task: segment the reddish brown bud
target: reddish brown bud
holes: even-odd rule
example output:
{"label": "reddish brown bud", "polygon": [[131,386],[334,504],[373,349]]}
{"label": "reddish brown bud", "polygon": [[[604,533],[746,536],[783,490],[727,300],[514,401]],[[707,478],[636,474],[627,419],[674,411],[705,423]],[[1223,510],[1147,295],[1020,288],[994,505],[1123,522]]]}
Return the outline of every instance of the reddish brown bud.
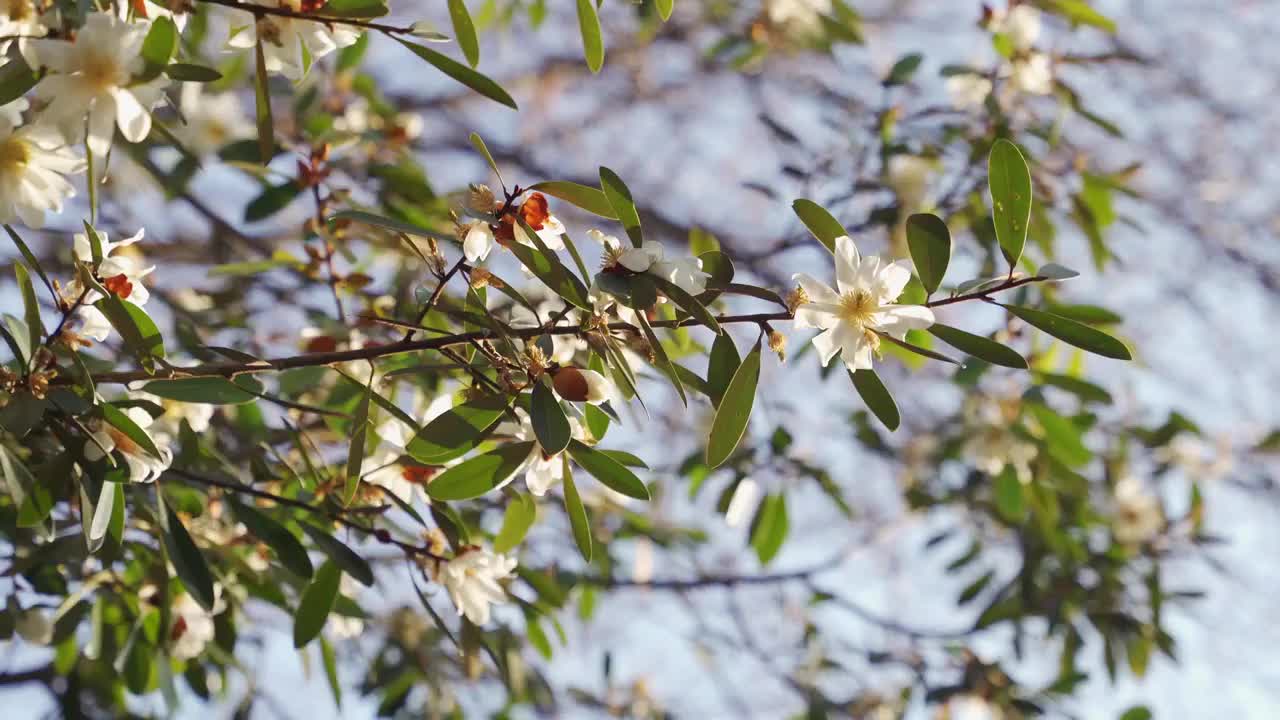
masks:
{"label": "reddish brown bud", "polygon": [[123,299],[127,299],[131,295],[132,289],[132,284],[126,275],[121,274],[104,279],[102,284],[109,292]]}
{"label": "reddish brown bud", "polygon": [[570,367],[563,367],[553,374],[553,385],[558,395],[567,400],[575,402],[581,402],[587,400],[589,392],[589,386],[586,378],[582,372],[576,368]]}

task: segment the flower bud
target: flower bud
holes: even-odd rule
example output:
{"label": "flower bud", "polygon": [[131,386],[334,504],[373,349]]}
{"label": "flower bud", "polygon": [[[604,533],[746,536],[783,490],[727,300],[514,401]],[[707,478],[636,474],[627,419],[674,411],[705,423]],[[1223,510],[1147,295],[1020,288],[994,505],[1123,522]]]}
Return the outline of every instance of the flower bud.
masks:
{"label": "flower bud", "polygon": [[478,213],[491,213],[496,201],[493,191],[490,188],[483,184],[470,184],[467,200],[467,207],[471,210]]}
{"label": "flower bud", "polygon": [[591,404],[600,404],[609,400],[613,395],[613,386],[603,375],[593,370],[570,367],[565,367],[557,370],[553,377],[553,386],[560,397],[573,402],[587,402]]}
{"label": "flower bud", "polygon": [[771,330],[768,335],[768,345],[771,351],[777,354],[780,360],[785,362],[786,342],[786,337],[780,332],[776,330]]}

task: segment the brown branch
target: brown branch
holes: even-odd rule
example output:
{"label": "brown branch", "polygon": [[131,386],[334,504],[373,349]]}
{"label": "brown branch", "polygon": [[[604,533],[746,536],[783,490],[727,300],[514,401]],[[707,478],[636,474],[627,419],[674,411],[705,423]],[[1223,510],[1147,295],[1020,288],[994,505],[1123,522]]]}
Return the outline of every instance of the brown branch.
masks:
{"label": "brown branch", "polygon": [[339,24],[363,28],[369,30],[375,30],[392,35],[399,34],[412,34],[413,27],[397,26],[365,20],[332,16],[291,10],[286,7],[256,5],[243,3],[236,0],[198,0],[196,1],[244,11],[257,16],[268,15],[317,22],[327,24]]}

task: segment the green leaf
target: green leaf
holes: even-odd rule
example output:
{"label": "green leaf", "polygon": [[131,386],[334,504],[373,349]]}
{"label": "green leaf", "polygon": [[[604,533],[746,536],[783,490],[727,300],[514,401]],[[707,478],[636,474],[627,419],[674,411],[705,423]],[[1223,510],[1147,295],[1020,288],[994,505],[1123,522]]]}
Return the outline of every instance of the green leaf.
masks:
{"label": "green leaf", "polygon": [[897,406],[888,390],[875,372],[869,368],[848,372],[855,389],[871,411],[890,431],[895,431],[900,423],[900,415]]}
{"label": "green leaf", "polygon": [[1093,457],[1093,453],[1084,445],[1080,428],[1068,419],[1041,403],[1028,403],[1026,407],[1043,430],[1045,443],[1050,455],[1069,467],[1074,468],[1086,465]]}
{"label": "green leaf", "polygon": [[293,640],[295,648],[301,648],[305,646],[321,632],[337,598],[340,584],[341,570],[331,562],[326,562],[315,574],[314,580],[304,591],[294,616]]}
{"label": "green leaf", "polygon": [[606,167],[600,167],[599,175],[603,192],[614,211],[614,215],[623,226],[635,247],[640,247],[643,242],[639,215],[630,191],[618,175]]}
{"label": "green leaf", "polygon": [[[235,382],[219,377],[194,377],[152,381],[141,387],[143,391],[160,397],[184,402],[217,405],[238,405],[255,401],[258,397],[245,388],[254,386],[249,382],[250,378],[243,376]],[[262,385],[253,380],[259,389]]]}
{"label": "green leaf", "polygon": [[359,19],[372,19],[387,15],[389,11],[385,0],[330,0],[321,7],[320,13],[324,16]]}
{"label": "green leaf", "polygon": [[95,304],[121,336],[121,338],[146,369],[153,367],[153,358],[164,357],[163,339],[156,325],[142,309],[130,302],[122,300],[113,294],[109,294]]}
{"label": "green leaf", "polygon": [[590,562],[592,555],[592,540],[588,515],[575,484],[566,458],[564,464],[564,504],[570,523],[575,542],[584,560]]}
{"label": "green leaf", "polygon": [[151,24],[142,46],[141,53],[145,65],[143,71],[136,80],[144,82],[156,78],[166,67],[176,51],[178,44],[178,30],[172,19],[168,17],[158,17]]}
{"label": "green leaf", "polygon": [[600,23],[595,4],[592,0],[577,0],[577,11],[585,58],[588,66],[592,73],[597,73],[602,67],[604,59],[604,47]]}
{"label": "green leaf", "polygon": [[527,534],[536,519],[537,511],[536,503],[530,495],[518,494],[508,502],[504,513],[502,526],[494,541],[493,548],[495,552],[505,553],[515,548]]}
{"label": "green leaf", "polygon": [[482,95],[513,109],[518,109],[516,102],[501,86],[486,76],[434,50],[396,38],[400,43],[422,59],[452,78]]}
{"label": "green leaf", "polygon": [[674,7],[674,0],[655,0],[655,6],[661,19],[665,22],[671,17]]}
{"label": "green leaf", "polygon": [[14,244],[18,249],[24,260],[30,268],[36,272],[45,286],[53,295],[53,286],[44,271],[39,261],[27,245],[10,225],[6,224],[3,226]]}
{"label": "green leaf", "polygon": [[754,402],[757,383],[759,378],[761,357],[761,346],[759,341],[738,367],[731,380],[716,411],[706,450],[706,464],[711,468],[719,467],[727,460],[739,444],[747,429]]}
{"label": "green leaf", "polygon": [[1018,477],[1017,472],[1013,466],[1007,464],[995,479],[994,494],[996,507],[1001,516],[1010,522],[1019,522],[1023,519],[1026,509],[1023,484]]}
{"label": "green leaf", "polygon": [[549,455],[556,455],[568,447],[571,439],[571,429],[569,421],[555,394],[545,382],[536,382],[531,394],[529,416],[536,438],[543,451]]}
{"label": "green leaf", "polygon": [[162,514],[162,528],[165,545],[171,562],[185,589],[200,606],[212,613],[215,601],[213,578],[203,556],[178,516],[173,509],[165,505]]}
{"label": "green leaf", "polygon": [[907,220],[906,226],[907,241],[912,259],[921,282],[928,294],[935,292],[944,278],[951,256],[952,243],[947,224],[936,215],[923,213],[912,214]]}
{"label": "green leaf", "polygon": [[1004,305],[1007,310],[1034,327],[1075,347],[1106,357],[1123,360],[1132,360],[1131,353],[1123,343],[1110,335],[1071,319],[1043,311],[1020,306]]}
{"label": "green leaf", "polygon": [[688,403],[687,395],[675,366],[658,338],[654,332],[644,312],[638,312],[636,317],[641,329],[648,341],[654,357],[654,364],[672,384],[681,400],[683,405],[687,407]]}
{"label": "green leaf", "polygon": [[877,335],[883,340],[916,354],[932,359],[958,365],[963,364],[947,356],[916,344],[901,340],[892,336],[887,333],[877,332]]}
{"label": "green leaf", "polygon": [[263,165],[268,164],[274,155],[275,146],[274,135],[274,123],[270,101],[270,93],[262,38],[259,36],[255,45],[255,81],[256,122],[258,141],[259,157]]}
{"label": "green leaf", "polygon": [[835,239],[848,234],[842,224],[824,208],[810,200],[801,198],[794,201],[792,205],[793,210],[809,231],[831,252],[835,252]]}
{"label": "green leaf", "polygon": [[992,199],[993,217],[997,239],[1010,266],[1016,266],[1026,241],[1032,202],[1032,182],[1027,164],[1019,148],[1008,140],[1000,139],[993,145],[989,159],[989,187]]}
{"label": "green leaf", "polygon": [[473,399],[454,407],[432,420],[407,445],[406,452],[418,461],[429,465],[442,464],[463,455],[480,444],[490,428],[503,414],[508,406],[507,397],[500,395],[489,395]]}
{"label": "green leaf", "polygon": [[528,190],[537,191],[561,199],[596,215],[609,219],[617,219],[617,214],[605,193],[597,188],[569,181],[545,181],[530,186]]}
{"label": "green leaf", "polygon": [[1042,0],[1042,6],[1048,11],[1061,16],[1075,24],[1088,25],[1096,27],[1110,33],[1115,33],[1117,29],[1115,22],[1099,12],[1083,0]]}
{"label": "green leaf", "polygon": [[636,467],[644,469],[650,468],[642,459],[631,453],[625,451],[609,449],[596,449],[596,451],[611,458],[626,467]]}
{"label": "green leaf", "polygon": [[448,7],[454,31],[455,37],[469,64],[474,68],[479,63],[479,46],[475,27],[469,12],[463,0],[448,0]]}
{"label": "green leaf", "polygon": [[1018,369],[1026,369],[1028,365],[1024,357],[1010,348],[993,340],[939,323],[936,323],[928,328],[928,332],[944,342],[969,355],[993,364]]}
{"label": "green leaf", "polygon": [[374,578],[372,569],[364,559],[345,544],[335,538],[325,530],[318,528],[307,523],[299,523],[302,528],[320,550],[348,575],[367,587],[373,586]]}
{"label": "green leaf", "polygon": [[712,313],[698,300],[674,283],[664,278],[654,275],[650,275],[657,288],[677,306],[695,320],[718,334],[722,334],[722,329]]}
{"label": "green leaf", "polygon": [[588,288],[579,278],[566,268],[555,253],[547,248],[543,242],[521,217],[516,219],[535,244],[532,248],[521,243],[511,243],[509,249],[531,273],[559,295],[581,309],[592,310],[592,305],[588,296]]}
{"label": "green leaf", "polygon": [[282,525],[263,513],[248,505],[243,504],[229,496],[228,503],[238,521],[244,525],[249,532],[271,548],[282,565],[297,576],[304,578],[311,578],[313,574],[313,565],[306,550],[296,536]]}
{"label": "green leaf", "polygon": [[427,484],[427,494],[435,500],[465,500],[480,496],[503,484],[517,472],[534,448],[534,441],[505,444],[494,450],[477,456],[450,468]]}
{"label": "green leaf", "polygon": [[363,393],[357,405],[352,422],[352,430],[345,470],[345,481],[343,497],[343,505],[349,505],[354,500],[360,483],[369,419],[369,413],[374,375],[371,371],[368,385],[363,388]]}
{"label": "green leaf", "polygon": [[38,300],[27,269],[24,264],[15,261],[14,268],[17,282],[24,305],[24,317],[28,331],[30,347],[35,348],[40,345],[44,332]]}
{"label": "green leaf", "polygon": [[568,447],[571,458],[588,473],[605,486],[628,497],[646,501],[650,500],[650,494],[645,483],[614,457],[573,439]]}
{"label": "green leaf", "polygon": [[903,56],[894,64],[882,82],[885,87],[889,87],[908,83],[920,67],[923,57],[920,53],[911,53]]}
{"label": "green leaf", "polygon": [[1154,716],[1151,710],[1146,705],[1139,705],[1128,708],[1119,718],[1119,720],[1152,720]]}
{"label": "green leaf", "polygon": [[333,214],[327,220],[331,223],[338,220],[345,220],[384,228],[396,232],[413,236],[426,237],[453,243],[457,239],[450,235],[423,228],[413,224],[363,211],[353,210],[344,210]]}
{"label": "green leaf", "polygon": [[1058,281],[1074,278],[1079,276],[1079,272],[1055,263],[1046,263],[1037,270],[1037,275],[1051,280]]}
{"label": "green leaf", "polygon": [[[485,159],[491,169],[501,182],[502,178],[500,170],[497,164],[483,139],[478,133],[473,132],[469,134],[469,139],[472,145]],[[461,0],[451,0],[451,3],[456,1],[461,5]]]}
{"label": "green leaf", "polygon": [[766,565],[776,556],[784,541],[789,529],[789,522],[785,499],[783,493],[771,493],[766,496],[757,509],[750,531],[750,545],[754,549],[761,564]]}
{"label": "green leaf", "polygon": [[200,65],[185,63],[171,63],[163,71],[169,78],[179,81],[205,83],[214,82],[222,79],[222,75],[216,70]]}
{"label": "green leaf", "polygon": [[1111,394],[1104,388],[1091,382],[1076,377],[1039,372],[1035,374],[1037,381],[1045,385],[1053,386],[1076,395],[1082,402],[1091,402],[1103,404],[1109,404],[1113,402]]}
{"label": "green leaf", "polygon": [[291,180],[276,185],[266,186],[260,194],[245,207],[244,222],[257,222],[270,217],[281,211],[303,192],[303,188],[297,181]]}
{"label": "green leaf", "polygon": [[715,338],[709,356],[707,374],[707,384],[712,405],[718,407],[731,380],[741,362],[740,356],[732,338],[728,333],[722,333]]}
{"label": "green leaf", "polygon": [[152,439],[144,429],[139,426],[125,413],[112,404],[105,403],[100,406],[105,420],[153,457],[160,458],[161,454]]}
{"label": "green leaf", "polygon": [[4,65],[0,67],[0,105],[5,105],[20,98],[35,86],[39,79],[33,71],[19,54]]}

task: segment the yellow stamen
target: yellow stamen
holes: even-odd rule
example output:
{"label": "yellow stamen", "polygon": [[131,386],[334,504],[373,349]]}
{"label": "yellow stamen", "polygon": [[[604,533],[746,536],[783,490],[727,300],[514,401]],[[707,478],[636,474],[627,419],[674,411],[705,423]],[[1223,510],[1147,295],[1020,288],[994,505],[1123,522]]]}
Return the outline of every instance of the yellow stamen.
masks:
{"label": "yellow stamen", "polygon": [[877,303],[869,291],[859,290],[844,294],[840,301],[840,317],[845,321],[862,325],[868,321],[877,308]]}
{"label": "yellow stamen", "polygon": [[12,136],[0,142],[0,173],[7,173],[19,170],[27,165],[30,159],[30,150],[26,142],[17,137]]}

